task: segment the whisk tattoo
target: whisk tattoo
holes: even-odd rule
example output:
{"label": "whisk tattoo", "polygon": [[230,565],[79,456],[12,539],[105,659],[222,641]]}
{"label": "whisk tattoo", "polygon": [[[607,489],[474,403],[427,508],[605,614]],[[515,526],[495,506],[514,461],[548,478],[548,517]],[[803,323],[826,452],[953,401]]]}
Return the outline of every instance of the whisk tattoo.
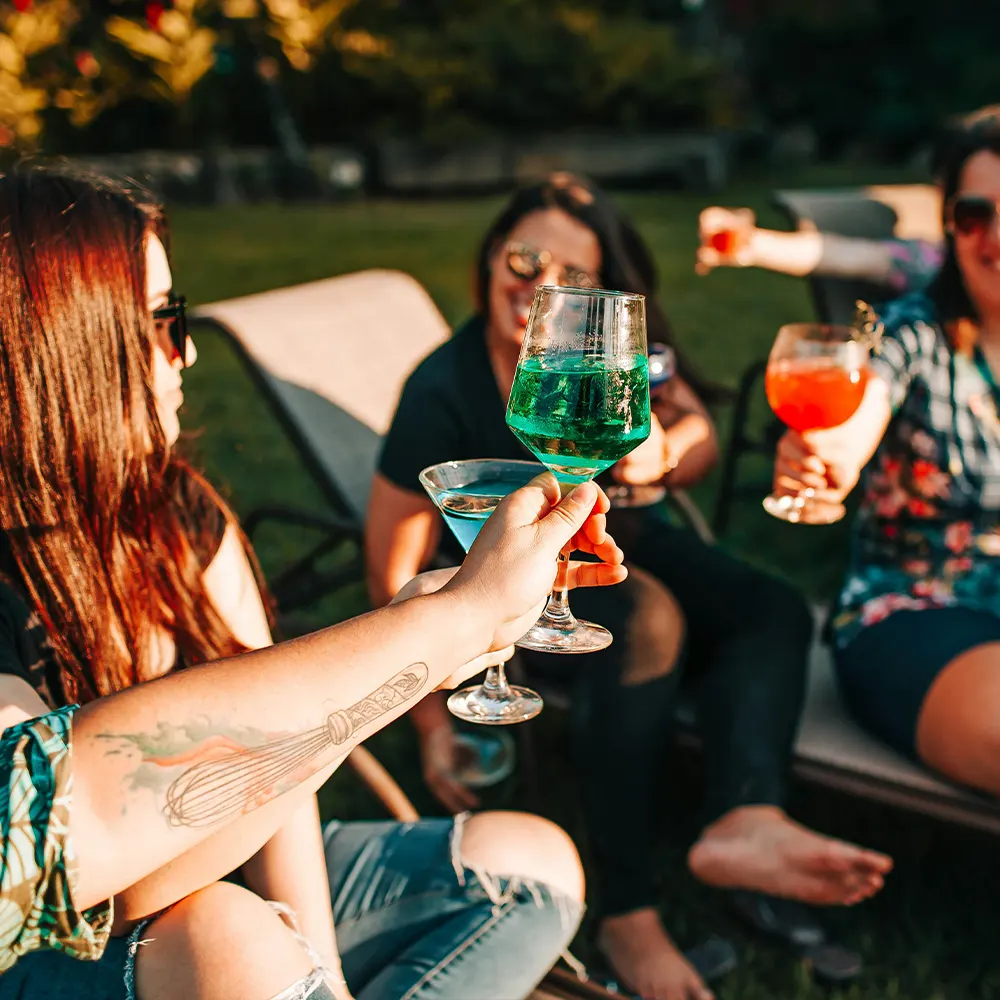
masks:
{"label": "whisk tattoo", "polygon": [[346,709],[331,712],[323,726],[255,746],[234,750],[220,758],[198,763],[176,778],[167,790],[165,812],[170,825],[177,826],[202,827],[211,825],[267,801],[286,789],[289,779],[331,748],[343,745],[361,728],[410,699],[424,686],[428,677],[427,665],[419,662],[410,665],[366,697]]}

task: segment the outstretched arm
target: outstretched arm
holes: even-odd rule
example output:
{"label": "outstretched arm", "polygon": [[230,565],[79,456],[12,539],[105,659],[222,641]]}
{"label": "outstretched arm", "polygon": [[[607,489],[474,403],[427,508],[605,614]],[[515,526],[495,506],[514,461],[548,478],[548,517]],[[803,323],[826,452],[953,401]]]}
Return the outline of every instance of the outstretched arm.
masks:
{"label": "outstretched arm", "polygon": [[76,782],[70,829],[78,858],[77,906],[87,907],[134,883],[252,809],[267,810],[276,826],[308,798],[350,750],[444,681],[461,682],[463,665],[488,650],[509,646],[535,620],[555,576],[557,554],[567,542],[596,554],[606,562],[580,566],[579,582],[586,585],[613,583],[623,578],[622,555],[603,530],[607,500],[593,484],[583,484],[553,507],[559,488],[549,474],[507,498],[488,521],[457,575],[439,592],[399,603],[309,636],[162,678],[84,706],[75,719],[73,761]]}
{"label": "outstretched arm", "polygon": [[[898,262],[894,251],[900,241],[853,238],[814,229],[803,229],[789,232],[758,228],[749,214],[713,206],[703,211],[700,216],[701,244],[697,252],[698,267],[704,272],[719,266],[756,267],[794,276],[820,275],[844,278],[860,278],[881,284],[891,284],[898,278]],[[732,246],[721,250],[713,244],[712,233],[733,231]]]}

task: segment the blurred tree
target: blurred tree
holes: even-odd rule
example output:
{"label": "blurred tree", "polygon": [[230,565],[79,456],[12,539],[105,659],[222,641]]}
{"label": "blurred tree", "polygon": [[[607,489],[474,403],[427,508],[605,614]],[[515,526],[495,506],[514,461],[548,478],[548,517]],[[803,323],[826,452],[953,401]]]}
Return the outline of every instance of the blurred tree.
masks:
{"label": "blurred tree", "polygon": [[419,135],[444,142],[494,130],[561,130],[584,127],[659,128],[713,123],[718,114],[717,67],[709,56],[684,48],[672,23],[643,17],[644,0],[493,0],[489,4],[474,0],[362,0],[344,23],[363,23],[382,44],[378,51],[341,57],[349,75],[366,82],[371,114],[367,129]]}
{"label": "blurred tree", "polygon": [[0,0],[0,146],[18,146],[32,148],[37,144],[43,128],[45,111],[54,106],[66,107],[72,103],[77,121],[82,124],[91,119],[101,107],[101,102],[94,97],[90,82],[100,69],[91,53],[84,51],[73,53],[70,40],[79,18],[78,6],[71,0]]}
{"label": "blurred tree", "polygon": [[[17,64],[18,98],[3,101],[5,108],[28,107],[21,127],[36,137],[44,123],[58,148],[134,148],[135,144],[261,143],[269,130],[291,163],[305,158],[300,122],[309,141],[361,140],[389,132],[445,141],[496,130],[596,127],[653,128],[715,124],[727,120],[717,57],[689,45],[684,36],[684,0],[369,0],[33,0],[0,0],[0,10],[23,16],[15,7],[59,8],[68,20],[48,44],[54,56],[43,86],[34,67]],[[98,111],[115,108],[77,136],[66,130],[63,122],[90,123]]]}
{"label": "blurred tree", "polygon": [[929,141],[942,117],[995,101],[1000,91],[1000,62],[996,61],[994,41],[1000,28],[1000,4],[983,1],[945,4],[934,0],[773,0],[747,0],[742,24],[752,61],[753,92],[758,105],[769,123],[780,127],[807,123],[817,132],[822,151],[832,155],[852,147],[898,159]]}

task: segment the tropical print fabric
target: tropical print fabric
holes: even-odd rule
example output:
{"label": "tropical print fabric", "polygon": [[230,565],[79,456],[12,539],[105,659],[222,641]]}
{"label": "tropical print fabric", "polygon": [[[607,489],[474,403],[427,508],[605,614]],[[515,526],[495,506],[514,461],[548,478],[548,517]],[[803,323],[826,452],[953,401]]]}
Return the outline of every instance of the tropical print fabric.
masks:
{"label": "tropical print fabric", "polygon": [[884,437],[862,480],[863,498],[853,528],[849,567],[831,625],[835,642],[841,649],[863,629],[899,610],[958,605],[1000,614],[1000,391],[979,351],[970,358],[953,350],[928,298],[916,293],[890,304],[881,314],[886,329],[878,353],[870,360],[874,373],[888,383],[894,415]]}
{"label": "tropical print fabric", "polygon": [[110,901],[81,914],[72,901],[75,861],[68,835],[71,795],[71,722],[75,706],[12,726],[0,736],[0,845],[0,972],[11,967],[20,955],[39,949],[56,949],[78,959],[97,960],[103,952],[110,932],[112,914]]}
{"label": "tropical print fabric", "polygon": [[890,284],[896,294],[901,294],[924,290],[938,273],[944,256],[944,247],[941,243],[915,239],[910,240],[893,240],[888,245],[891,263]]}

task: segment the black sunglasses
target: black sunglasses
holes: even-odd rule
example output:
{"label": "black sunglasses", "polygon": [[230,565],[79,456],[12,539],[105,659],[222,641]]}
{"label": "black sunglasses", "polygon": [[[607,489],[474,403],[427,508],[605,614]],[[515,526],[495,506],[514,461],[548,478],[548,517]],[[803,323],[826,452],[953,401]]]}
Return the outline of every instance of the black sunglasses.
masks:
{"label": "black sunglasses", "polygon": [[953,197],[948,203],[947,220],[949,230],[964,236],[981,235],[992,228],[995,223],[998,212],[997,202],[988,196],[959,194]]}
{"label": "black sunglasses", "polygon": [[166,324],[167,333],[176,357],[180,358],[182,365],[186,366],[188,330],[186,311],[186,298],[182,296],[175,296],[172,292],[167,303],[151,312],[154,322]]}
{"label": "black sunglasses", "polygon": [[[552,262],[552,256],[548,251],[535,249],[522,244],[512,243],[506,247],[506,259],[509,271],[519,278],[529,281],[536,280]],[[571,267],[562,267],[561,282],[562,286],[585,288],[596,287],[598,283],[587,271]]]}

